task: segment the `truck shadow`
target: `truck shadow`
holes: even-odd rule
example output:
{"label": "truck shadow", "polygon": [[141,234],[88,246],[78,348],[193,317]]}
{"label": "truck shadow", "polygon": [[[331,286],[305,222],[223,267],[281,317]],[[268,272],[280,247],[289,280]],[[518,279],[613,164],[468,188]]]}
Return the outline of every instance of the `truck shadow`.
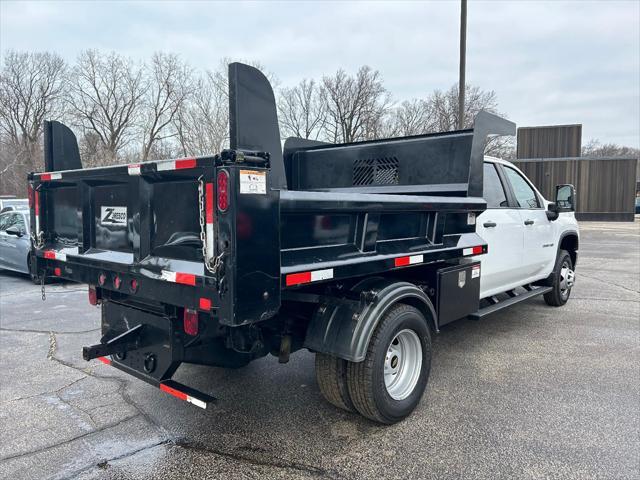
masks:
{"label": "truck shadow", "polygon": [[[233,425],[232,417],[242,423],[266,427],[275,424],[299,429],[299,422],[306,424],[311,417],[330,431],[333,425],[343,425],[345,421],[351,423],[356,430],[367,431],[386,427],[375,424],[358,415],[345,412],[327,403],[322,397],[315,380],[314,363],[315,359],[312,353],[304,350],[292,354],[289,364],[279,364],[277,358],[269,357],[257,360],[242,368],[233,370],[186,364],[180,367],[175,377],[179,381],[203,390],[219,398],[219,405],[212,410],[215,421]],[[422,402],[414,415],[425,415],[432,407],[430,403],[430,390],[443,388],[454,370],[462,368],[469,376],[488,359],[486,353],[504,350],[511,338],[523,338],[539,331],[540,325],[535,320],[537,310],[547,308],[541,299],[534,299],[524,304],[515,306],[503,312],[498,312],[479,321],[463,319],[443,327],[440,333],[433,336],[432,369],[430,382]]]}

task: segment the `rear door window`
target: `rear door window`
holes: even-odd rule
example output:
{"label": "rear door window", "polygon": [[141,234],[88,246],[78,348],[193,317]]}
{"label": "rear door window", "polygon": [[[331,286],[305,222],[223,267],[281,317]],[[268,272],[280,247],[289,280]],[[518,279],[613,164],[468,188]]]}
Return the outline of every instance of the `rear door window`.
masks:
{"label": "rear door window", "polygon": [[540,204],[537,196],[534,190],[524,178],[522,175],[512,168],[505,166],[504,170],[511,185],[518,204],[520,208],[530,209],[535,208],[540,208]]}
{"label": "rear door window", "polygon": [[484,163],[484,175],[483,186],[484,198],[487,203],[487,208],[496,208],[507,207],[508,204],[504,188],[495,167],[492,163]]}

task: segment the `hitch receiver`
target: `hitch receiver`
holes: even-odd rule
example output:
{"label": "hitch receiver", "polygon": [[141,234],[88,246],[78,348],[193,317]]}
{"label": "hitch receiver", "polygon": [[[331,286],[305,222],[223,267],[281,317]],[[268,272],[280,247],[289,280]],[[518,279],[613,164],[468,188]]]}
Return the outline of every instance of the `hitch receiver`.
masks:
{"label": "hitch receiver", "polygon": [[107,342],[87,347],[83,347],[82,355],[84,360],[88,361],[100,357],[104,357],[115,354],[124,353],[129,350],[137,349],[141,347],[139,340],[143,328],[143,324],[139,324],[117,336]]}

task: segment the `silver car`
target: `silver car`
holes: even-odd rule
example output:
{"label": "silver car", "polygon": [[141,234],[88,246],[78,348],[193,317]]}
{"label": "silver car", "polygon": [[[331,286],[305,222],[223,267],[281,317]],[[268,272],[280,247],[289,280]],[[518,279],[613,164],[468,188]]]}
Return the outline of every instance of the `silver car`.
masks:
{"label": "silver car", "polygon": [[30,272],[30,237],[29,233],[30,225],[30,215],[29,211],[19,210],[0,212],[0,269],[10,270],[30,275],[33,281],[37,282],[37,277]]}

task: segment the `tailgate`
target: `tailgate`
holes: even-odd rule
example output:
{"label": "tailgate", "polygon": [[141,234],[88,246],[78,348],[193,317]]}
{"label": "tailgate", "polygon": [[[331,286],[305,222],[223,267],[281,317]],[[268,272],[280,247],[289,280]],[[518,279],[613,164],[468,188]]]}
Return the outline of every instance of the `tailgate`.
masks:
{"label": "tailgate", "polygon": [[208,260],[214,257],[213,220],[212,215],[207,216],[207,209],[212,210],[213,195],[214,157],[195,158],[101,168],[34,174],[31,180],[33,206],[32,211],[32,229],[39,269],[46,268],[56,274],[72,280],[108,287],[115,277],[106,279],[106,285],[99,283],[100,274],[110,276],[111,272],[123,273],[122,281],[130,281],[137,276],[176,283],[205,286],[205,271],[203,259],[203,237]]}

